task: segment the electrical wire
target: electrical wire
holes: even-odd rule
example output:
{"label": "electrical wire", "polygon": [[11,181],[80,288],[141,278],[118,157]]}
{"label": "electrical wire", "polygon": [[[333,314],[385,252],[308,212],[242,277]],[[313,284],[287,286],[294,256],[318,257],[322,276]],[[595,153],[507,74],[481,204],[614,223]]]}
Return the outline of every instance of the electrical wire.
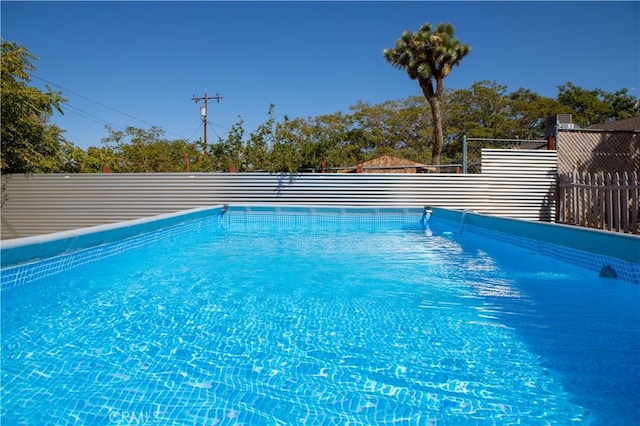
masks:
{"label": "electrical wire", "polygon": [[216,126],[220,128],[226,132],[230,132],[230,129],[225,126],[218,123],[214,122],[208,120],[208,123]]}
{"label": "electrical wire", "polygon": [[90,120],[98,124],[105,125],[121,130],[125,129],[121,126],[117,125],[92,114],[68,103],[65,104],[67,110],[76,114],[82,117]]}
{"label": "electrical wire", "polygon": [[196,129],[194,131],[191,136],[188,140],[188,141],[192,141],[192,140],[197,132],[199,131],[201,127],[201,122]]}
{"label": "electrical wire", "polygon": [[[148,122],[132,115],[109,106],[85,96],[72,90],[55,83],[31,73],[28,73],[31,77],[66,91],[102,107],[118,113],[125,116],[138,121],[152,127],[161,127]],[[184,136],[178,134],[170,131],[162,130],[169,133],[184,139]]]}
{"label": "electrical wire", "polygon": [[222,139],[222,138],[218,133],[213,127],[211,124],[212,123],[208,123],[210,128],[215,134],[218,138],[218,139]]}

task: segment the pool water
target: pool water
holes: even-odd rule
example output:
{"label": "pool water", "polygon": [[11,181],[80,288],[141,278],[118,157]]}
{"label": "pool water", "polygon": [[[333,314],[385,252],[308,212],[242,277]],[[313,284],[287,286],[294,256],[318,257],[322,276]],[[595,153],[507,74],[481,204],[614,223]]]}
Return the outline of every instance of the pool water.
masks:
{"label": "pool water", "polygon": [[2,290],[2,424],[353,424],[569,424],[634,424],[640,417],[640,286],[623,281],[599,278],[596,274],[512,245],[487,240],[435,221],[427,232],[420,226],[332,228],[299,221],[291,228],[263,217],[259,224],[233,226],[219,217],[204,219],[198,229],[27,284]]}

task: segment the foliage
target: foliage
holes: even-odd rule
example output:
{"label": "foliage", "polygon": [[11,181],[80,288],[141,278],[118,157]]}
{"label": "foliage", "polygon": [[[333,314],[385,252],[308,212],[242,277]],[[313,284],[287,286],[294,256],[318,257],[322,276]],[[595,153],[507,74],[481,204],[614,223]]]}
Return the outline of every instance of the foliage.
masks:
{"label": "foliage", "polygon": [[184,140],[167,140],[163,138],[164,132],[161,128],[154,126],[147,130],[128,126],[124,131],[107,128],[109,135],[101,140],[108,147],[100,149],[94,148],[88,151],[93,155],[86,159],[86,164],[82,167],[91,169],[108,167],[111,171],[118,172],[138,173],[157,172],[178,172],[187,171],[187,164],[189,171],[202,171],[208,167],[208,163],[205,159],[206,155],[200,152],[198,143],[190,143]]}
{"label": "foliage", "polygon": [[312,117],[275,119],[273,103],[269,107],[266,121],[247,134],[241,116],[228,133],[206,149],[202,141],[167,140],[161,127],[115,129],[108,127],[102,146],[84,150],[65,140],[63,130],[48,122],[55,110],[62,112],[63,97],[49,88],[44,92],[29,85],[36,57],[17,43],[2,40],[1,72],[2,134],[1,173],[36,173],[40,172],[91,173],[105,171],[138,173],[149,172],[225,172],[229,171],[286,173],[330,171],[347,167],[386,154],[431,164],[455,164],[461,162],[461,135],[477,138],[540,139],[544,137],[546,118],[555,114],[572,113],[574,122],[582,127],[628,118],[640,115],[640,101],[625,89],[609,92],[599,89],[584,89],[569,82],[558,87],[557,99],[544,97],[522,87],[508,94],[507,87],[491,81],[478,81],[466,89],[444,90],[443,80],[471,49],[453,38],[454,30],[450,24],[441,24],[432,31],[431,24],[425,24],[416,32],[404,32],[394,48],[384,50],[385,58],[395,66],[405,70],[410,78],[418,80],[423,95],[374,104],[358,102],[345,113],[339,112]]}
{"label": "foliage", "polygon": [[543,137],[545,133],[545,128],[546,118],[558,114],[571,113],[570,107],[562,104],[557,100],[551,98],[543,97],[527,89],[521,88],[508,95],[511,133],[511,138],[518,137],[521,139],[538,139]]}
{"label": "foliage", "polygon": [[[340,112],[313,117],[290,119],[287,115],[279,123],[275,118],[275,106],[270,104],[266,121],[248,134],[241,116],[228,134],[209,146],[209,151],[203,154],[201,142],[171,141],[165,140],[161,128],[141,129],[130,127],[123,131],[108,129],[110,135],[103,139],[106,146],[99,148],[91,147],[85,153],[71,146],[67,171],[98,172],[106,165],[114,172],[186,172],[185,157],[189,158],[189,171],[226,171],[286,173],[331,171],[344,168],[386,154],[426,163],[430,161],[429,147],[433,145],[433,123],[428,102],[422,96],[412,96],[404,99],[373,104],[358,101],[347,114]],[[490,81],[478,81],[467,89],[447,90],[442,98],[443,127],[446,138],[441,155],[444,164],[461,164],[461,138],[463,134],[473,138],[543,139],[546,117],[559,113],[573,113],[572,108],[556,99],[543,97],[527,89],[519,89],[509,94],[506,87]],[[620,100],[625,91],[619,91],[613,94],[601,93],[602,100]],[[629,106],[619,112],[619,116],[633,113],[634,109]]]}
{"label": "foliage", "polygon": [[433,165],[440,165],[440,158],[444,142],[443,120],[440,105],[442,99],[445,95],[444,86],[444,78],[448,76],[454,66],[458,64],[471,50],[470,46],[461,43],[454,37],[454,27],[450,24],[440,24],[432,31],[431,23],[426,23],[416,32],[405,31],[397,41],[394,48],[384,50],[384,57],[394,66],[405,70],[411,79],[417,80],[422,91],[430,106],[433,120],[433,142],[432,157],[431,161]]}
{"label": "foliage", "polygon": [[[276,130],[275,126],[274,107],[272,103],[269,108],[267,121],[259,125],[256,130],[249,135],[249,139],[244,150],[244,161],[242,165],[242,171],[264,171],[269,169],[269,147],[273,145],[275,141],[275,134]],[[240,144],[243,142],[240,138]]]}
{"label": "foliage", "polygon": [[453,134],[466,133],[475,137],[490,138],[509,138],[513,129],[510,124],[509,115],[509,99],[505,96],[506,87],[487,81],[475,82],[469,89],[453,91],[447,95],[446,104],[447,115],[446,128]]}
{"label": "foliage", "polygon": [[64,161],[62,149],[64,145],[63,130],[48,123],[55,109],[62,114],[61,105],[65,101],[58,92],[54,92],[47,86],[47,92],[43,92],[36,88],[29,86],[30,78],[29,73],[36,69],[33,61],[37,58],[25,48],[14,42],[2,40],[1,44],[2,54],[0,58],[2,119],[1,124],[1,146],[2,150],[1,163],[2,173],[18,173],[57,172],[62,170]]}
{"label": "foliage", "polygon": [[573,115],[573,122],[583,127],[588,127],[592,125],[629,118],[640,115],[640,103],[638,99],[628,94],[628,89],[622,89],[610,94],[599,88],[591,90],[584,89],[569,82],[558,87],[558,101],[562,104],[566,106]]}
{"label": "foliage", "polygon": [[245,130],[244,130],[242,117],[239,121],[233,125],[226,140],[221,139],[216,143],[212,145],[209,153],[208,153],[211,158],[211,170],[216,171],[224,171],[229,170],[232,166],[237,167],[241,163],[241,159],[243,140]]}
{"label": "foliage", "polygon": [[427,146],[432,145],[432,132],[431,119],[428,113],[428,106],[424,98],[414,96],[400,101],[387,101],[377,105],[360,102],[351,108],[355,129],[360,130],[354,133],[358,135],[358,146],[367,159],[390,153],[394,155],[417,161],[428,161]]}

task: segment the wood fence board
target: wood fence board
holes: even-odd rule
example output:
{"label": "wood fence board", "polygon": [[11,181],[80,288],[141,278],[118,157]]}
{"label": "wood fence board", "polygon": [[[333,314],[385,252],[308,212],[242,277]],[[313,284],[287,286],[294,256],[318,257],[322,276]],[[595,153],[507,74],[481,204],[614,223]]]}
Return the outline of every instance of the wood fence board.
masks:
{"label": "wood fence board", "polygon": [[618,232],[639,234],[639,196],[640,190],[637,172],[626,172],[610,174],[577,172],[575,168],[571,174],[559,174],[558,181],[557,222],[566,223]]}

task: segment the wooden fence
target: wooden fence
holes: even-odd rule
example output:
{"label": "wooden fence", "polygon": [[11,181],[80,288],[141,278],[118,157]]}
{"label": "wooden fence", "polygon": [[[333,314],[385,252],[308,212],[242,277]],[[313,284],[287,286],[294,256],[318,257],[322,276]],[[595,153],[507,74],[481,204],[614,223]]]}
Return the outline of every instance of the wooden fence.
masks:
{"label": "wooden fence", "polygon": [[625,233],[639,234],[639,188],[638,171],[611,174],[595,173],[591,174],[579,173],[575,170],[569,174],[559,174],[558,179],[558,198],[556,208],[558,222]]}

